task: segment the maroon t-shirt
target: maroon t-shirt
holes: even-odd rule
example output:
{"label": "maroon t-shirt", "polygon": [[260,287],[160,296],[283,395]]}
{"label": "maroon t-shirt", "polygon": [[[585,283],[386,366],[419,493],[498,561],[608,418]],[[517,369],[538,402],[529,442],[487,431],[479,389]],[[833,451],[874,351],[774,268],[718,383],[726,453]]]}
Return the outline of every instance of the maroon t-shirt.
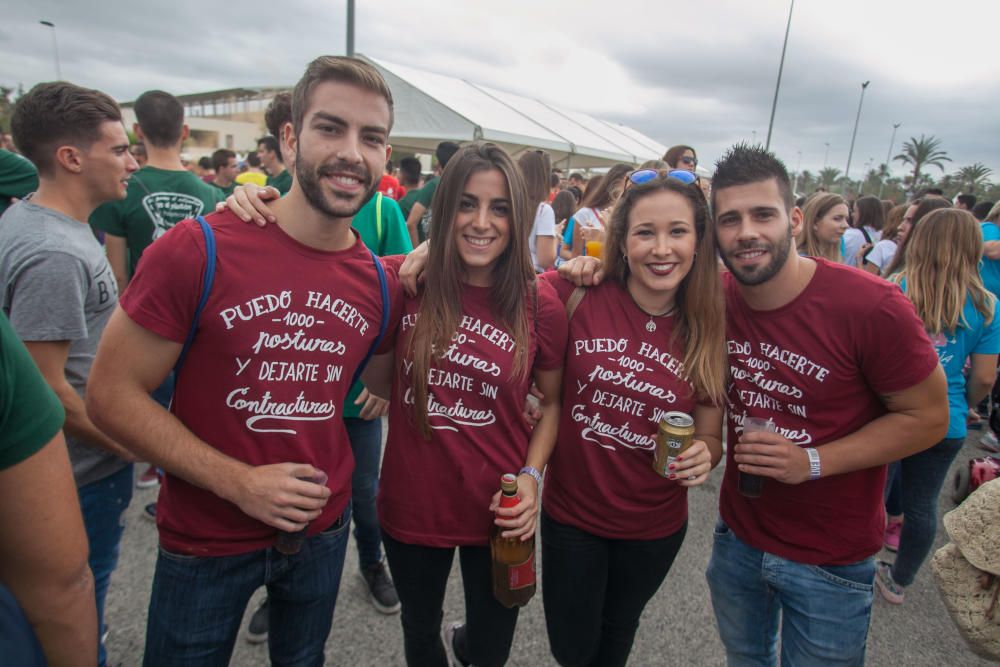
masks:
{"label": "maroon t-shirt", "polygon": [[[523,416],[524,402],[532,381],[530,371],[522,378],[512,377],[515,343],[507,331],[497,325],[488,288],[464,285],[462,293],[462,319],[445,358],[435,361],[429,375],[429,424],[433,433],[426,441],[415,426],[414,401],[408,374],[412,360],[409,347],[419,308],[419,299],[407,299],[395,342],[396,369],[389,415],[389,428],[380,481],[378,508],[381,528],[400,542],[437,547],[487,544],[493,517],[488,507],[504,473],[517,473],[525,461],[531,432]],[[565,309],[550,284],[539,280],[537,319],[531,329],[529,369],[550,370],[562,367],[566,337]],[[529,303],[529,326],[535,314]]]}
{"label": "maroon t-shirt", "polygon": [[[242,222],[229,211],[207,217],[217,241],[216,275],[197,333],[177,382],[171,410],[197,437],[229,456],[255,466],[285,462],[308,463],[326,472],[332,494],[321,516],[309,524],[310,535],[327,528],[339,517],[350,497],[353,457],[340,411],[356,368],[376,339],[382,316],[382,302],[374,260],[359,238],[347,251],[325,252],[299,244],[274,224],[260,229]],[[125,313],[142,327],[177,343],[185,341],[200,295],[206,260],[204,236],[197,222],[187,219],[150,246],[121,301]],[[209,556],[233,555],[271,546],[277,531],[245,514],[235,505],[168,473],[159,493],[157,516],[161,545],[170,551]],[[402,299],[395,274],[387,271],[392,309],[389,326],[398,320]]]}
{"label": "maroon t-shirt", "polygon": [[[675,317],[656,318],[656,332],[645,330],[650,317],[641,311],[621,284],[609,281],[588,289],[569,322],[559,437],[546,473],[543,502],[544,511],[555,520],[599,536],[616,539],[657,539],[676,533],[687,519],[687,489],[655,472],[652,466],[658,423],[665,412],[679,411],[693,416],[697,402],[692,384],[683,377],[683,342],[671,340]],[[576,288],[551,271],[541,277],[554,285],[564,303]]]}
{"label": "maroon t-shirt", "polygon": [[751,499],[740,494],[733,445],[739,440],[744,416],[773,418],[779,433],[800,446],[816,448],[850,434],[888,412],[878,396],[911,388],[926,379],[938,364],[937,356],[913,307],[896,285],[850,267],[816,259],[816,272],[805,290],[787,305],[772,311],[753,311],[747,306],[732,275],[724,274],[727,306],[727,345],[731,378],[728,393],[728,453],[720,503],[721,516],[739,538],[753,547],[796,562],[819,565],[846,565],[866,558],[881,549],[884,526],[883,492],[886,467],[881,466],[792,485],[765,479],[762,497]]}

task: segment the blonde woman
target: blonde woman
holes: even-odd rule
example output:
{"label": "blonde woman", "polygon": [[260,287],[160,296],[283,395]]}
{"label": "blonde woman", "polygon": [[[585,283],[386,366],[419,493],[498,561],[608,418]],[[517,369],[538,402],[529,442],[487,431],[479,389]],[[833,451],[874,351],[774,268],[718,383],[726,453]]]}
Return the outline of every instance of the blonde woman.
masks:
{"label": "blonde woman", "polygon": [[841,264],[844,260],[843,237],[849,226],[849,210],[846,200],[839,195],[828,193],[814,195],[806,203],[803,211],[804,221],[797,242],[798,254],[813,257],[822,257]]}
{"label": "blonde woman", "polygon": [[[902,604],[906,587],[912,582],[934,543],[937,518],[937,499],[949,467],[962,446],[966,435],[966,417],[970,405],[975,405],[987,395],[993,383],[1000,349],[1000,324],[995,317],[995,298],[983,285],[978,268],[983,252],[983,242],[979,224],[970,213],[954,208],[932,211],[922,218],[909,236],[905,266],[892,277],[912,302],[934,345],[948,380],[950,423],[945,439],[929,449],[907,457],[890,468],[887,489],[896,474],[902,474],[902,502],[904,518],[897,555],[894,563],[878,562],[876,583],[883,597],[892,604]],[[962,372],[967,357],[972,368],[967,379]]]}

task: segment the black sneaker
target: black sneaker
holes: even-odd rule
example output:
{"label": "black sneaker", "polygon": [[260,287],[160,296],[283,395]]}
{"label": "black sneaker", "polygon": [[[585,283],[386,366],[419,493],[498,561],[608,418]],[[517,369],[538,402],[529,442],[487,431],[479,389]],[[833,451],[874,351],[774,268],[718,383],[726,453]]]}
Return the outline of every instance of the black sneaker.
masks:
{"label": "black sneaker", "polygon": [[153,502],[148,504],[143,508],[142,515],[147,519],[155,523],[157,515],[157,502]]}
{"label": "black sneaker", "polygon": [[266,596],[252,616],[247,628],[246,639],[250,644],[258,644],[266,642],[268,638],[269,621],[268,610],[268,601]]}
{"label": "black sneaker", "polygon": [[446,653],[446,659],[448,667],[468,667],[469,663],[465,662],[458,654],[455,644],[456,634],[464,631],[464,623],[456,621],[447,625],[443,630],[442,637]]}
{"label": "black sneaker", "polygon": [[361,570],[360,575],[369,593],[371,602],[377,611],[384,614],[394,614],[399,612],[401,607],[395,588],[383,560],[373,565]]}

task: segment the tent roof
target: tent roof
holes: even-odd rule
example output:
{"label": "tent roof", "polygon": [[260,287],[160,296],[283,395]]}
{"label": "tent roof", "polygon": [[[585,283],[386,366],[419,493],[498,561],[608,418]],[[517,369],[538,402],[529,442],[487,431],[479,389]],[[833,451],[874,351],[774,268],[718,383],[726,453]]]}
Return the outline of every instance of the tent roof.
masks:
{"label": "tent roof", "polygon": [[635,164],[662,157],[667,147],[632,128],[553,105],[540,100],[498,90],[466,80],[433,73],[366,57],[382,73],[392,91],[395,104],[395,121],[390,140],[395,148],[431,153],[440,141],[470,142],[480,140],[498,143],[513,154],[526,149],[544,149],[550,153],[554,165],[570,168],[606,167],[621,162]]}

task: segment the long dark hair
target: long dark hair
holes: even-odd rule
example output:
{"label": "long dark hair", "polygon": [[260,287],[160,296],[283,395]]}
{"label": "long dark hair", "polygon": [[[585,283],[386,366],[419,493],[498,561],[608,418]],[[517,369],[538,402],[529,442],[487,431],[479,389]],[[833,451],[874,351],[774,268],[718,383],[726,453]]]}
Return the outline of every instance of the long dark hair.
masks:
{"label": "long dark hair", "polygon": [[432,204],[433,233],[430,238],[428,259],[418,318],[410,342],[413,363],[410,376],[418,428],[426,439],[430,436],[427,411],[428,393],[427,379],[435,356],[440,356],[448,350],[461,319],[462,287],[465,276],[465,267],[456,248],[453,227],[466,184],[472,174],[483,171],[498,170],[505,176],[510,197],[508,246],[499,257],[494,269],[491,291],[492,310],[499,326],[510,334],[515,344],[513,376],[522,379],[528,371],[530,331],[526,310],[528,287],[536,276],[530,256],[528,241],[537,203],[530,201],[521,172],[503,149],[491,143],[468,145],[460,149],[448,162],[441,176]]}
{"label": "long dark hair", "polygon": [[854,229],[861,229],[866,226],[881,232],[884,226],[885,220],[885,209],[881,200],[874,196],[869,195],[857,199],[854,203],[854,215],[852,219]]}
{"label": "long dark hair", "polygon": [[551,162],[549,155],[543,151],[530,150],[522,154],[517,162],[525,182],[529,198],[537,208],[539,203],[547,201],[550,191]]}
{"label": "long dark hair", "polygon": [[939,209],[950,208],[951,204],[945,199],[938,197],[927,197],[913,201],[910,205],[917,205],[911,224],[911,228],[903,242],[895,254],[892,261],[889,266],[884,272],[883,276],[890,276],[895,273],[902,270],[905,266],[906,258],[906,251],[908,247],[914,231],[920,221],[930,212]]}
{"label": "long dark hair", "polygon": [[616,196],[621,194],[624,178],[632,169],[626,164],[616,164],[609,170],[595,190],[591,193],[589,187],[581,206],[582,208],[603,209],[614,203]]}
{"label": "long dark hair", "polygon": [[627,289],[629,270],[624,254],[630,213],[638,201],[659,192],[672,192],[682,197],[692,206],[697,243],[695,256],[691,270],[680,283],[675,299],[677,318],[671,339],[683,341],[683,355],[684,373],[693,385],[698,396],[709,399],[716,405],[721,405],[725,394],[726,357],[724,347],[724,304],[720,277],[716,259],[714,226],[710,224],[707,203],[698,184],[686,184],[676,179],[662,176],[640,185],[633,185],[622,195],[615,208],[607,231],[605,269],[606,275]]}

